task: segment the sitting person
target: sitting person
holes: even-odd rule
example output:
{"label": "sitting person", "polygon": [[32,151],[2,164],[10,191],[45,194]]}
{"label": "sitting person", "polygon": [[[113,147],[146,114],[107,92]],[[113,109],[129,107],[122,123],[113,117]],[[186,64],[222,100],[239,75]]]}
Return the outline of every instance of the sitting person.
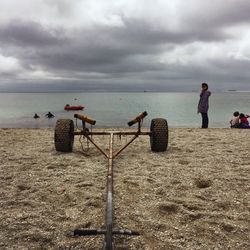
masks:
{"label": "sitting person", "polygon": [[239,127],[242,128],[250,128],[248,119],[246,119],[250,117],[249,115],[246,115],[242,113],[240,113],[239,118],[240,122]]}
{"label": "sitting person", "polygon": [[231,128],[238,128],[240,123],[239,117],[240,113],[237,111],[236,110],[233,114],[233,116],[231,120],[230,121]]}

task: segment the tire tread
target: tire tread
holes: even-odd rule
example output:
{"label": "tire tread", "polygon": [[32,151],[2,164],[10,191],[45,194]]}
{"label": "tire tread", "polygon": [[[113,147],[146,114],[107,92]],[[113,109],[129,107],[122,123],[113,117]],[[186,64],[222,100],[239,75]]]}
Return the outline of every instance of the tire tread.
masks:
{"label": "tire tread", "polygon": [[74,133],[73,135],[74,129],[74,125],[73,120],[67,119],[58,119],[55,128],[55,132],[54,137],[55,147],[57,151],[66,152],[72,152],[73,148],[74,138]]}
{"label": "tire tread", "polygon": [[161,152],[166,151],[168,144],[168,125],[167,120],[166,120],[162,118],[154,118],[156,119],[152,119],[150,129],[152,133],[150,138],[151,150],[157,152]]}

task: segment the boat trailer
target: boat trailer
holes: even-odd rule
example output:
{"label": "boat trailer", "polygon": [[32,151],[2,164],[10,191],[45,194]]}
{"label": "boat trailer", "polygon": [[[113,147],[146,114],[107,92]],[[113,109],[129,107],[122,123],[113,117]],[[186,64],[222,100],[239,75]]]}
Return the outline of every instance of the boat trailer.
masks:
{"label": "boat trailer", "polygon": [[[137,123],[138,125],[137,131],[120,131],[116,132],[96,131],[92,132],[86,127],[86,123],[93,125],[97,124],[95,120],[87,116],[80,114],[75,114],[74,117],[82,121],[82,129],[77,131],[74,130],[74,124],[73,120],[67,119],[60,119],[56,122],[54,137],[55,147],[57,151],[64,152],[72,152],[74,140],[74,136],[79,135],[86,137],[108,160],[107,180],[106,187],[106,206],[105,225],[98,229],[75,229],[73,233],[74,236],[104,235],[103,248],[105,250],[110,250],[114,249],[113,239],[113,235],[139,235],[139,232],[126,229],[113,228],[113,160],[129,145],[140,135],[150,135],[150,142],[151,150],[155,152],[162,152],[167,150],[168,142],[168,125],[167,120],[160,118],[152,119],[150,129],[148,132],[142,132],[141,127],[143,119],[147,116],[147,112],[145,110],[128,123],[128,127]],[[122,136],[123,135],[127,135],[134,136],[127,143],[116,152],[113,152],[114,135]],[[94,142],[92,135],[109,135],[109,152],[106,152]]]}

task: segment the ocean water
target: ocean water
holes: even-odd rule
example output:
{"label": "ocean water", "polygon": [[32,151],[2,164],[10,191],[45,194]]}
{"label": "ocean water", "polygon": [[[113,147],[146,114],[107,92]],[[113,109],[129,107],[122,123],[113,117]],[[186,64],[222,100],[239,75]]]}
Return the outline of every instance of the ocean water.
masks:
{"label": "ocean water", "polygon": [[[143,111],[147,111],[148,115],[143,122],[143,127],[149,127],[152,118],[166,118],[170,127],[183,127],[198,128],[201,124],[201,117],[197,113],[197,104],[199,100],[199,93],[157,93],[153,92],[137,93],[122,93],[0,93],[0,128],[22,128],[20,127],[35,128],[54,127],[57,119],[64,118],[74,119],[73,117],[75,113],[81,113],[89,116],[97,121],[95,127],[127,127],[127,122]],[[229,127],[229,121],[233,112],[237,110],[250,115],[250,92],[228,92],[226,93],[212,93],[210,98],[209,119],[209,127]],[[83,111],[64,111],[64,107],[67,103],[74,105],[82,105],[86,107]],[[56,116],[52,119],[46,119],[45,114],[49,111]],[[40,117],[40,119],[34,120],[33,116],[36,112]]]}

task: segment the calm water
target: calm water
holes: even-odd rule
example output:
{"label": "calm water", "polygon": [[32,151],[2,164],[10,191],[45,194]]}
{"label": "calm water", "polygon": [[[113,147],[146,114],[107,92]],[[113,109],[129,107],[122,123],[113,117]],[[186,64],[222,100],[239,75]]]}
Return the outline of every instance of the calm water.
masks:
{"label": "calm water", "polygon": [[[152,118],[162,117],[167,119],[170,127],[199,127],[201,122],[200,115],[196,114],[199,97],[199,93],[155,93],[147,92],[145,93],[0,93],[0,127],[31,127],[35,128],[44,127],[53,127],[57,119],[62,118],[68,118],[73,119],[74,112],[68,112],[63,110],[65,104],[68,103],[72,105],[81,105],[85,106],[85,110],[76,113],[83,113],[97,120],[96,127],[127,127],[127,122],[132,118],[143,111],[147,111],[148,115],[144,121],[143,126],[149,126]],[[210,107],[209,111],[210,127],[228,127],[228,122],[232,114],[236,110],[249,114],[250,112],[250,93],[230,92],[228,93],[213,93],[210,99]],[[56,117],[49,120],[43,116],[50,110]],[[33,117],[34,113],[38,113],[41,118],[36,120]]]}

